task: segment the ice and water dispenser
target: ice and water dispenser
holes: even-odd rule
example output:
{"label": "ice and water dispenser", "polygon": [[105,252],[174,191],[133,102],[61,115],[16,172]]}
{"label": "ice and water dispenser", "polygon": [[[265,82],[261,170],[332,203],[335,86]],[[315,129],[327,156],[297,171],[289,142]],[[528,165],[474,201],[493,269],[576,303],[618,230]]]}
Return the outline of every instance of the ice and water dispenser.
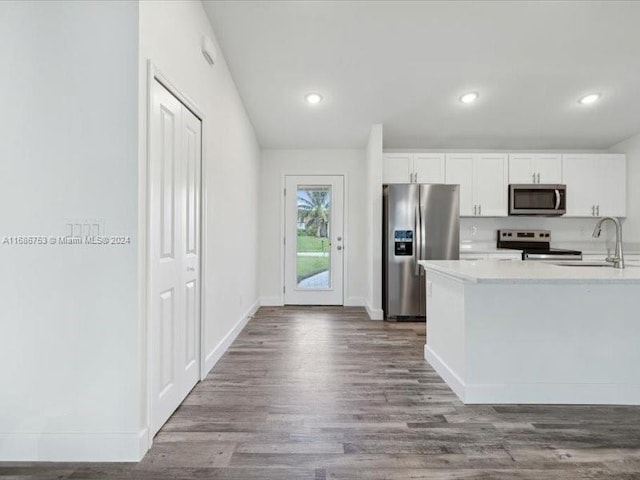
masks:
{"label": "ice and water dispenser", "polygon": [[413,238],[414,234],[413,230],[394,230],[394,251],[396,256],[413,256]]}

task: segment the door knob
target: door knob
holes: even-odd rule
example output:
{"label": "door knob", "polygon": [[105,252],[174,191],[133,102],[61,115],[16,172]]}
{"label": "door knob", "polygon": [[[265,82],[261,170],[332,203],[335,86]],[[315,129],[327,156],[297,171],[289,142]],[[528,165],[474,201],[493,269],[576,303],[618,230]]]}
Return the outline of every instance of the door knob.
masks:
{"label": "door knob", "polygon": [[337,239],[339,241],[343,240],[342,239],[342,237],[338,236]]}
{"label": "door knob", "polygon": [[337,246],[337,250],[342,250],[342,246],[338,245],[340,246]]}

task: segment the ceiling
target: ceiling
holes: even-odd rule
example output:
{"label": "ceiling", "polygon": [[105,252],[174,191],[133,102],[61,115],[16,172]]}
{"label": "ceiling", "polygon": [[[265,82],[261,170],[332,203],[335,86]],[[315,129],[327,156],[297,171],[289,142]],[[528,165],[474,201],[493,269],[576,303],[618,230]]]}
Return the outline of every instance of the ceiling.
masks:
{"label": "ceiling", "polygon": [[[313,1],[203,1],[262,148],[363,148],[372,123],[384,124],[384,148],[604,149],[640,131],[640,2],[521,2]],[[589,92],[602,92],[602,100],[591,106],[578,105],[577,98]],[[478,101],[471,105],[460,104],[458,97],[469,90],[481,93]],[[325,98],[317,107],[305,103],[304,94],[319,91]]]}

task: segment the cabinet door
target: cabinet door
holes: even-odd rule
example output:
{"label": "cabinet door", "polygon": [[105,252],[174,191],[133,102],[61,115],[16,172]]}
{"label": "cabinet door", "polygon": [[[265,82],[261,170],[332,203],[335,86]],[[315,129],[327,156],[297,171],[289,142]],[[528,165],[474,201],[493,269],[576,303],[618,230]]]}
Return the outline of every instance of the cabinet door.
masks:
{"label": "cabinet door", "polygon": [[537,183],[546,184],[562,184],[562,156],[559,154],[536,154],[534,160],[533,169],[536,176]]}
{"label": "cabinet door", "polygon": [[509,154],[509,184],[527,184],[536,183],[534,168],[534,154]]}
{"label": "cabinet door", "polygon": [[478,205],[478,213],[482,216],[489,216],[494,217],[507,216],[508,210],[507,206],[508,192],[508,163],[506,154],[480,154],[475,157],[473,170],[474,180],[474,204]]}
{"label": "cabinet door", "polygon": [[474,154],[447,154],[445,160],[445,183],[450,184],[456,184],[460,185],[460,216],[474,216],[473,208],[474,204],[473,184],[474,178],[473,172],[474,158]]}
{"label": "cabinet door", "polygon": [[598,199],[596,203],[598,216],[605,216],[626,217],[626,159],[625,155],[615,154],[605,154],[598,157],[598,178],[600,187]]}
{"label": "cabinet door", "polygon": [[577,217],[591,217],[595,216],[594,209],[599,200],[599,194],[600,188],[599,184],[600,166],[598,155],[590,154],[573,154],[562,156],[562,164],[563,180],[567,187],[566,196],[566,201],[567,207],[566,216]]}
{"label": "cabinet door", "polygon": [[383,158],[383,184],[390,184],[398,183],[402,184],[411,183],[410,174],[412,170],[412,154],[385,154]]}
{"label": "cabinet door", "polygon": [[413,157],[413,170],[416,175],[417,183],[444,183],[445,179],[445,158],[444,154],[415,154]]}

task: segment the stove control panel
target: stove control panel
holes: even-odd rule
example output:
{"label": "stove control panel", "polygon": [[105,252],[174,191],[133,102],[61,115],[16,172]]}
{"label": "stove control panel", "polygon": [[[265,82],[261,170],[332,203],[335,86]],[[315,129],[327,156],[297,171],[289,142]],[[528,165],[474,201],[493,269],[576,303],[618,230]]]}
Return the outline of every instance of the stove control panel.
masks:
{"label": "stove control panel", "polygon": [[526,248],[529,246],[534,245],[542,247],[546,244],[548,246],[551,241],[551,232],[548,230],[514,230],[509,229],[505,230],[498,230],[497,237],[497,248]]}

